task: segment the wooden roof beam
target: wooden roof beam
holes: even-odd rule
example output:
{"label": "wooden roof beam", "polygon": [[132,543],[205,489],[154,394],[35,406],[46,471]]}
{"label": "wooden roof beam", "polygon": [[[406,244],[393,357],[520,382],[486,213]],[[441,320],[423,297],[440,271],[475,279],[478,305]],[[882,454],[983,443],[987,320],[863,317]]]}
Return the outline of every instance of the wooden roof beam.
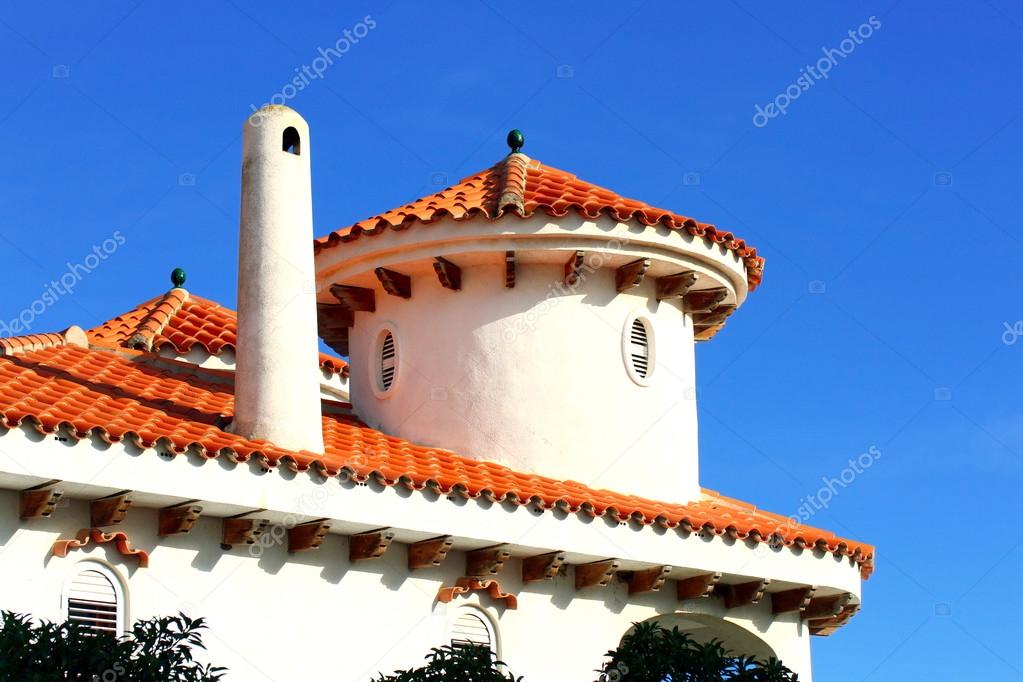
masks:
{"label": "wooden roof beam", "polygon": [[500,546],[472,550],[466,554],[466,568],[465,575],[473,577],[492,576],[497,575],[505,563],[511,556],[509,551]]}

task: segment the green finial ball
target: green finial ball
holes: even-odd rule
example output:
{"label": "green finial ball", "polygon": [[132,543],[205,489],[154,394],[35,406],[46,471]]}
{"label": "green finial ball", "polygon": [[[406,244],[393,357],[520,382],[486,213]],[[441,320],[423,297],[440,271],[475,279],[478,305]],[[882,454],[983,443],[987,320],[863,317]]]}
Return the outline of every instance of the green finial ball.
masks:
{"label": "green finial ball", "polygon": [[513,153],[519,152],[524,145],[524,134],[518,129],[513,129],[508,134],[507,139],[507,143]]}
{"label": "green finial ball", "polygon": [[186,280],[186,273],[184,269],[180,268],[175,268],[171,274],[171,281],[174,287],[178,288],[183,286]]}

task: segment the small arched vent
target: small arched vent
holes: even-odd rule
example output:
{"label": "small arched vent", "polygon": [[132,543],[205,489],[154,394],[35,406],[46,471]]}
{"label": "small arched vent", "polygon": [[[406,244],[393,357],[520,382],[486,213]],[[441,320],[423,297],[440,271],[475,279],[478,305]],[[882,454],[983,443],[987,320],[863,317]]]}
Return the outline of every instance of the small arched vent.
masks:
{"label": "small arched vent", "polygon": [[97,570],[89,569],[82,571],[75,576],[68,588],[66,599],[66,620],[76,622],[90,630],[118,635],[122,634],[120,612],[121,608],[118,601],[118,593],[109,577]]}
{"label": "small arched vent", "polygon": [[451,625],[451,642],[453,646],[482,646],[493,650],[493,643],[490,629],[481,616],[466,610],[458,615]]}
{"label": "small arched vent", "polygon": [[632,323],[630,331],[630,350],[629,354],[633,371],[642,379],[647,378],[650,368],[650,350],[648,329],[646,323],[640,318],[635,318]]}
{"label": "small arched vent", "polygon": [[301,144],[300,135],[296,128],[292,127],[289,127],[284,130],[282,138],[282,150],[293,155],[301,155]]}
{"label": "small arched vent", "polygon": [[397,350],[394,337],[390,331],[385,332],[381,346],[380,359],[380,384],[383,391],[389,390],[393,383],[395,375],[397,363]]}

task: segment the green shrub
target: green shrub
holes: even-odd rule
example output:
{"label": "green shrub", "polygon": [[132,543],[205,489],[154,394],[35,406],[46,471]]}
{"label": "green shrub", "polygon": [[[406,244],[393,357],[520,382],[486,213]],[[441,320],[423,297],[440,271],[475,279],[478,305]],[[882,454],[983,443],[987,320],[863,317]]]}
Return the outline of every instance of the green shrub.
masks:
{"label": "green shrub", "polygon": [[522,678],[517,678],[504,671],[505,664],[498,660],[489,647],[481,646],[463,645],[453,646],[449,645],[433,649],[426,657],[426,665],[418,668],[395,672],[393,675],[379,677],[375,682],[432,682],[436,681],[457,682],[521,682]]}
{"label": "green shrub", "polygon": [[620,646],[605,655],[610,658],[599,671],[601,682],[720,682],[797,682],[799,677],[774,658],[764,661],[734,653],[724,648],[720,642],[699,643],[676,627],[669,630],[654,622],[634,624],[634,630],[624,637]]}
{"label": "green shrub", "polygon": [[30,617],[4,611],[0,616],[0,679],[24,682],[49,682],[53,681],[98,682],[129,681],[136,682],[214,682],[222,677],[224,669],[200,664],[193,659],[193,649],[204,649],[200,631],[206,628],[203,618],[192,620],[183,614],[135,622],[130,633],[119,639],[108,633],[100,633],[73,622],[57,624],[46,621],[36,624]]}

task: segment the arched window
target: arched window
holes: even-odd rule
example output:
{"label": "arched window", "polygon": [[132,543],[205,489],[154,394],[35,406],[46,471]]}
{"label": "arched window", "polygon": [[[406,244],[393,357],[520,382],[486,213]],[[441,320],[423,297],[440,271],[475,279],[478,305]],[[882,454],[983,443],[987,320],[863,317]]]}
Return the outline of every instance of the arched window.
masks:
{"label": "arched window", "polygon": [[282,138],[282,150],[295,155],[301,155],[301,142],[300,135],[296,128],[292,127],[289,127],[284,130]]}
{"label": "arched window", "polygon": [[65,620],[76,622],[92,630],[109,633],[119,637],[124,634],[126,617],[124,592],[120,579],[113,570],[102,564],[92,561],[84,561],[75,565],[73,573],[66,582],[62,596],[62,610]]}
{"label": "arched window", "polygon": [[452,646],[484,646],[497,654],[497,644],[494,626],[490,619],[479,610],[471,607],[462,607],[455,611],[449,627],[449,636]]}

